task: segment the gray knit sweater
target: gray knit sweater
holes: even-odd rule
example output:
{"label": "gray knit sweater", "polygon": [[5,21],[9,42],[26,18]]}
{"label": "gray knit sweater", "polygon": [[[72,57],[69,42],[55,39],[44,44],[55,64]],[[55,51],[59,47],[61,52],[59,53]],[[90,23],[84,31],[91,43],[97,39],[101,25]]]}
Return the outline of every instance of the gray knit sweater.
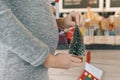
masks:
{"label": "gray knit sweater", "polygon": [[0,80],[48,80],[48,77],[47,68],[45,68],[42,64],[43,62],[46,58],[49,52],[50,53],[54,53],[57,45],[58,39],[58,31],[57,29],[55,20],[53,15],[52,14],[48,0],[0,0]]}

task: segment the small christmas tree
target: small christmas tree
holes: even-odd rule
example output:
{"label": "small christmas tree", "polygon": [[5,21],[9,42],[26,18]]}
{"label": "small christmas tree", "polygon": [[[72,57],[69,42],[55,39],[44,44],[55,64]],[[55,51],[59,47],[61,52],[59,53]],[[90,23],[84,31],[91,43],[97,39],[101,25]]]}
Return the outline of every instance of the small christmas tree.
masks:
{"label": "small christmas tree", "polygon": [[83,42],[83,38],[78,26],[76,25],[73,36],[72,40],[69,47],[69,53],[75,55],[76,56],[80,56],[84,55],[85,57],[85,46]]}

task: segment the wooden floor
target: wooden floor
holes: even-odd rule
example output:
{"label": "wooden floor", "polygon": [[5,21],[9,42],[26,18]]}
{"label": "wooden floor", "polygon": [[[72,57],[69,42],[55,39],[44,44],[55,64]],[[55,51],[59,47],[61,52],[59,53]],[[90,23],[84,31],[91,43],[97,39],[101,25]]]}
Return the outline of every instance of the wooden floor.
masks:
{"label": "wooden floor", "polygon": [[[92,55],[91,56],[91,64],[92,64],[97,67],[103,70],[103,75],[101,80],[120,80],[120,50],[91,50]],[[49,74],[50,80],[77,80],[84,68],[84,66],[83,66],[79,68],[74,68],[66,70],[62,69],[49,69]],[[61,51],[63,52],[67,52],[67,50],[58,50],[60,51],[55,51],[57,52]]]}

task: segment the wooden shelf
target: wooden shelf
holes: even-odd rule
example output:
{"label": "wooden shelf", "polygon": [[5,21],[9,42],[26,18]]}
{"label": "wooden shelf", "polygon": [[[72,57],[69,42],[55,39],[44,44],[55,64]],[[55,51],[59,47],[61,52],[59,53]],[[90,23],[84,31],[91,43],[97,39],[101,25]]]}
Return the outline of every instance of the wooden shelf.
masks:
{"label": "wooden shelf", "polygon": [[[120,45],[114,45],[100,44],[93,44],[89,45],[86,45],[86,49],[89,50],[120,50]],[[69,49],[69,45],[58,45],[57,49],[60,50],[62,50]]]}

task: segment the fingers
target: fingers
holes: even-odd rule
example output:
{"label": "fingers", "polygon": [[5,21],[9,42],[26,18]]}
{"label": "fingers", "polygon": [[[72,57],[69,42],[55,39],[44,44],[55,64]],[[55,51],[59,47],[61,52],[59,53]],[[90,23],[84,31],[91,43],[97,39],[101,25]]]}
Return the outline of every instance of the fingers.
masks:
{"label": "fingers", "polygon": [[67,28],[75,26],[75,22],[71,20],[73,19],[72,18],[71,15],[68,15],[68,17],[67,15],[65,19],[64,17],[64,24],[66,27]]}
{"label": "fingers", "polygon": [[75,57],[71,57],[71,61],[77,63],[81,63],[83,61],[80,59]]}
{"label": "fingers", "polygon": [[81,59],[74,57],[72,57],[71,59],[72,63],[71,61],[71,67],[70,65],[71,69],[73,67],[80,67],[84,64]]}
{"label": "fingers", "polygon": [[83,65],[83,62],[78,58],[72,56],[72,55],[65,53],[58,53],[58,54],[54,56],[56,57],[55,60],[56,58],[55,63],[53,67],[54,68],[59,68],[68,69],[74,67],[79,67]]}
{"label": "fingers", "polygon": [[71,57],[71,63],[70,68],[75,67],[80,67],[84,65],[85,61],[85,57],[84,56],[82,61],[81,59],[75,57]]}
{"label": "fingers", "polygon": [[79,26],[80,24],[80,16],[79,12],[72,11],[70,14],[71,18],[75,18],[74,19],[73,21],[76,23],[74,24]]}
{"label": "fingers", "polygon": [[77,63],[71,62],[71,64],[70,68],[75,67],[80,67],[85,63]]}
{"label": "fingers", "polygon": [[81,16],[79,13],[79,12],[72,11],[71,13],[64,18],[64,24],[66,27],[67,28],[71,27],[75,27],[75,25],[76,25],[80,26],[80,22]]}
{"label": "fingers", "polygon": [[71,21],[66,22],[70,25],[67,25],[67,28],[72,27],[74,27],[76,25],[75,22]]}

